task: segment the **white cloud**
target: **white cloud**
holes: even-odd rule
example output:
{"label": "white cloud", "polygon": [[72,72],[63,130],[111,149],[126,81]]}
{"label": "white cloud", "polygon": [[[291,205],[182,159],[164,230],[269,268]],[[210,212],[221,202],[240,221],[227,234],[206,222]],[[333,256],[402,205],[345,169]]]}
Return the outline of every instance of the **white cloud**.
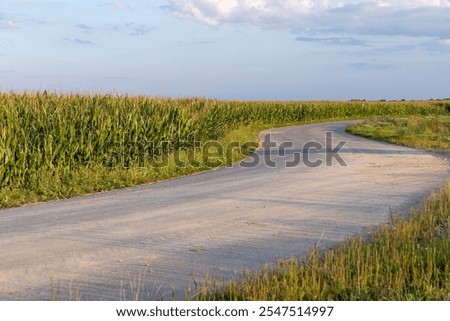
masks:
{"label": "white cloud", "polygon": [[314,6],[313,0],[287,0],[283,1],[267,0],[198,0],[194,1],[172,0],[174,6],[178,16],[190,19],[213,26],[217,26],[224,23],[250,23],[258,25],[271,24],[274,22],[279,23],[281,20],[295,18],[312,10]]}
{"label": "white cloud", "polygon": [[405,6],[414,8],[427,7],[450,7],[450,0],[404,0],[403,3]]}
{"label": "white cloud", "polygon": [[[319,18],[311,23],[313,29],[331,32],[342,32],[371,35],[396,36],[400,35],[414,37],[427,37],[446,38],[450,36],[450,8],[436,8],[432,7],[410,8],[388,7],[380,7],[372,3],[367,3],[328,10],[319,14]],[[299,23],[301,27],[305,23]]]}
{"label": "white cloud", "polygon": [[0,20],[0,29],[12,29],[16,27],[14,22],[11,20],[3,20],[5,21]]}
{"label": "white cloud", "polygon": [[379,0],[343,2],[336,0],[189,0],[171,0],[173,7],[177,15],[182,18],[189,19],[214,27],[224,24],[243,23],[255,25],[265,28],[284,28],[295,33],[302,33],[307,32],[311,34],[336,33],[363,34],[391,36],[402,35],[417,37],[425,36],[446,39],[450,38],[450,0]]}

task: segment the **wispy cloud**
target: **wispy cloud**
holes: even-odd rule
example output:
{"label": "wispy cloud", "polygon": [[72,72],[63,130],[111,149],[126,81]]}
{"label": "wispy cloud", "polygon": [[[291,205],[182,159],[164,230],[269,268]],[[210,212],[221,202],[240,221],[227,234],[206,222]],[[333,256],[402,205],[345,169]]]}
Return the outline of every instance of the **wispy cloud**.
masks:
{"label": "wispy cloud", "polygon": [[430,6],[417,8],[397,7],[384,7],[374,3],[365,3],[356,5],[349,5],[324,11],[320,13],[317,20],[310,24],[298,26],[304,28],[309,25],[316,30],[335,32],[342,32],[367,35],[398,36],[421,37],[437,37],[450,36],[450,7],[432,7]]}
{"label": "wispy cloud", "polygon": [[112,25],[112,29],[115,31],[119,31],[126,32],[131,36],[141,36],[146,34],[153,30],[155,28],[142,24],[136,24],[136,22],[132,21],[131,22],[120,24]]}
{"label": "wispy cloud", "polygon": [[411,44],[407,44],[389,45],[371,49],[368,53],[376,55],[382,53],[386,54],[397,53],[403,53],[411,51],[417,48],[417,44],[413,44],[409,43]]}
{"label": "wispy cloud", "polygon": [[64,1],[34,1],[36,2],[28,1],[15,1],[13,2],[9,2],[9,4],[10,8],[14,10],[21,9],[30,9],[45,8],[49,9],[60,8],[64,8],[68,7],[68,3]]}
{"label": "wispy cloud", "polygon": [[354,62],[356,63],[352,63],[346,64],[350,67],[359,70],[384,70],[393,68],[395,66],[392,64],[378,63],[358,62]]}
{"label": "wispy cloud", "polygon": [[137,5],[137,3],[133,1],[109,1],[98,5],[101,7],[111,7],[120,10],[128,10],[133,11],[136,9]]}
{"label": "wispy cloud", "polygon": [[11,20],[0,20],[0,29],[14,29],[16,27],[15,23]]}
{"label": "wispy cloud", "polygon": [[117,76],[106,76],[102,77],[102,78],[110,80],[121,80],[126,81],[142,79],[144,77],[128,76],[119,76],[115,75]]}
{"label": "wispy cloud", "polygon": [[296,40],[302,42],[314,42],[327,44],[331,45],[348,46],[363,46],[365,47],[370,46],[365,42],[354,38],[344,37],[315,37],[303,36],[301,37],[297,37]]}
{"label": "wispy cloud", "polygon": [[175,13],[179,17],[192,20],[215,27],[225,24],[250,24],[259,26],[263,28],[285,28],[296,34],[301,34],[307,31],[311,34],[331,34],[370,35],[422,37],[450,38],[450,0],[386,0],[362,1],[352,4],[345,4],[336,0],[231,0],[227,1],[209,0],[171,0],[171,5]]}
{"label": "wispy cloud", "polygon": [[177,7],[173,4],[171,3],[169,4],[161,5],[157,7],[159,9],[165,11],[171,12],[175,12],[177,11]]}
{"label": "wispy cloud", "polygon": [[189,43],[188,45],[196,46],[205,45],[211,44],[216,42],[218,40],[203,40],[201,41],[197,41]]}
{"label": "wispy cloud", "polygon": [[421,48],[427,50],[428,52],[435,53],[450,53],[450,38],[448,39],[436,39],[422,42],[419,45]]}
{"label": "wispy cloud", "polygon": [[76,38],[72,40],[74,41],[73,42],[78,45],[95,45],[95,43],[89,40]]}
{"label": "wispy cloud", "polygon": [[91,32],[95,29],[93,27],[85,24],[79,24],[75,26],[83,31],[83,33],[93,33]]}
{"label": "wispy cloud", "polygon": [[134,27],[133,31],[129,34],[132,36],[140,36],[145,34],[153,30],[151,29],[153,28],[144,25],[140,25],[135,27]]}

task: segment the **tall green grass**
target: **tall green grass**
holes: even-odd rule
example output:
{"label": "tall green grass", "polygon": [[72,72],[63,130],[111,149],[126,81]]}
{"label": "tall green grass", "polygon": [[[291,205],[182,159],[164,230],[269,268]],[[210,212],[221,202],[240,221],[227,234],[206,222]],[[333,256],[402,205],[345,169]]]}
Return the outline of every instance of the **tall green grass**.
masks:
{"label": "tall green grass", "polygon": [[387,141],[392,143],[399,144],[416,148],[436,151],[437,150],[446,150],[450,149],[450,116],[444,116],[430,116],[424,117],[412,116],[404,118],[389,118],[385,117],[372,119],[361,123],[350,126],[347,131],[353,134],[363,136],[369,138]]}
{"label": "tall green grass", "polygon": [[[257,128],[309,122],[379,116],[394,116],[446,114],[450,104],[442,102],[267,102],[222,101],[195,98],[189,99],[164,99],[103,95],[86,96],[73,94],[9,93],[0,93],[0,207],[11,206],[26,202],[66,197],[138,184],[181,175],[208,168],[214,164],[201,164],[195,168],[180,168],[174,165],[161,168],[152,165],[154,160],[170,154],[195,148],[195,141],[228,140],[232,131],[248,126],[256,129],[248,136],[255,138]],[[224,165],[221,161],[214,166]]]}

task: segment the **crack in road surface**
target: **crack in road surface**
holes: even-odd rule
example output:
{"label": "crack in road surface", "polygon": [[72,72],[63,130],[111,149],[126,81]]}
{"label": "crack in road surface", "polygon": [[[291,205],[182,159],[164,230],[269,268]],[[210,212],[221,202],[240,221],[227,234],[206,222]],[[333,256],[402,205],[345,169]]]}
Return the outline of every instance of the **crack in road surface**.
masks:
{"label": "crack in road surface", "polygon": [[[62,299],[101,300],[138,299],[183,298],[186,289],[195,290],[195,285],[201,283],[206,273],[213,274],[218,278],[229,278],[245,269],[256,269],[264,263],[272,263],[279,258],[306,255],[319,240],[322,247],[328,247],[356,233],[364,233],[368,227],[388,222],[392,213],[408,210],[432,190],[440,187],[449,175],[449,165],[444,159],[416,150],[353,136],[344,132],[350,121],[280,128],[272,131],[271,138],[278,146],[283,142],[293,142],[292,147],[282,156],[274,148],[270,154],[260,150],[256,154],[262,160],[270,156],[276,165],[270,168],[263,162],[249,169],[239,165],[153,184],[59,201],[4,210],[0,210],[0,300],[43,300]],[[294,167],[285,168],[286,161],[292,160],[296,153],[304,153],[305,143],[316,142],[325,146],[326,132],[333,132],[334,146],[340,141],[348,141],[338,153],[348,166],[342,166],[333,159],[333,166],[306,167],[303,162]],[[309,148],[309,160],[324,160],[326,152],[317,148]]]}

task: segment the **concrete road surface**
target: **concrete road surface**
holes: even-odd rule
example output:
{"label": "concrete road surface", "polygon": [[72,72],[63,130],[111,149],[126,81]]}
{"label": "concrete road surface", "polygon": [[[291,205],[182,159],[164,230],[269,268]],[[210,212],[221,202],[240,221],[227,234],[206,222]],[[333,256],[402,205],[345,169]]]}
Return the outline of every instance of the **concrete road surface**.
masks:
{"label": "concrete road surface", "polygon": [[71,299],[92,300],[169,299],[173,293],[177,299],[182,299],[186,289],[195,290],[195,283],[201,283],[207,271],[219,278],[228,277],[245,269],[257,269],[262,263],[272,263],[279,258],[306,255],[319,240],[322,247],[328,247],[356,233],[363,233],[370,226],[388,222],[391,214],[406,211],[449,178],[449,163],[444,159],[411,149],[352,136],[344,132],[349,121],[274,129],[264,151],[260,150],[244,163],[231,167],[153,184],[71,199],[0,211],[0,300],[34,300]]}

